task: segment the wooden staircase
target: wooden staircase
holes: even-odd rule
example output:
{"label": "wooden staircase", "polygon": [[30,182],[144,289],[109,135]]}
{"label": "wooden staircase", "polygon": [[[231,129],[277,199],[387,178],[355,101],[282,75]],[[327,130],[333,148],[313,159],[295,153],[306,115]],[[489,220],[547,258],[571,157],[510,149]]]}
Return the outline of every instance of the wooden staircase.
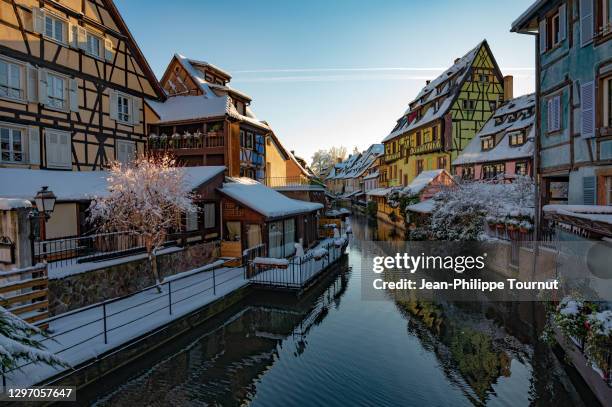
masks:
{"label": "wooden staircase", "polygon": [[48,284],[47,268],[45,264],[31,267],[6,271],[0,271],[0,305],[10,312],[18,316],[28,322],[38,326],[43,329],[47,328],[46,324],[39,325],[39,322],[47,319],[49,315]]}

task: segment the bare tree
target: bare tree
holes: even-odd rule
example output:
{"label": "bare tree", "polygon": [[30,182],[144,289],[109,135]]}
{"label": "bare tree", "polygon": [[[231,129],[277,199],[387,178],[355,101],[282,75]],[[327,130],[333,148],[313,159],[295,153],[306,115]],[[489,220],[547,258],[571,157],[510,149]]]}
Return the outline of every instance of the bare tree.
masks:
{"label": "bare tree", "polygon": [[346,159],[347,153],[347,148],[343,146],[338,146],[340,147],[333,147],[329,149],[329,153],[332,158],[334,162],[334,164],[338,158],[340,161],[344,161]]}
{"label": "bare tree", "polygon": [[149,267],[157,284],[158,291],[161,292],[160,280],[157,268],[156,254],[165,242],[169,230],[181,228],[181,214],[197,210],[192,201],[194,197],[185,181],[183,169],[175,166],[175,160],[167,156],[160,157],[139,157],[129,167],[116,162],[111,165],[108,181],[109,192],[107,196],[95,199],[90,206],[90,221],[95,223],[101,230],[108,232],[133,232],[141,236],[148,255]]}
{"label": "bare tree", "polygon": [[320,176],[325,170],[335,163],[333,159],[327,150],[317,150],[312,157],[311,168],[315,175]]}

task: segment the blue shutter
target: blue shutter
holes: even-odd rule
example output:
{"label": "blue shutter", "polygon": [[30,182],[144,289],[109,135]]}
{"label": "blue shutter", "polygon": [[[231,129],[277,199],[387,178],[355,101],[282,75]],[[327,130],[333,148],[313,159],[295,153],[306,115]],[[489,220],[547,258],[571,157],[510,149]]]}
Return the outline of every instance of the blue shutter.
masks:
{"label": "blue shutter", "polygon": [[594,176],[589,176],[587,177],[583,177],[583,205],[596,205],[596,180]]}

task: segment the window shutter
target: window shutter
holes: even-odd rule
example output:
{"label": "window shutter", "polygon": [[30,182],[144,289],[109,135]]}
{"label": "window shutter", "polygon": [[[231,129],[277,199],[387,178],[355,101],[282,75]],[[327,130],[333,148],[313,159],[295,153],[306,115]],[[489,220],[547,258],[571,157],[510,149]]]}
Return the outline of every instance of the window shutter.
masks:
{"label": "window shutter", "polygon": [[71,168],[72,164],[71,159],[71,152],[70,133],[53,131],[47,131],[45,134],[46,160],[47,167],[56,168]]}
{"label": "window shutter", "polygon": [[553,127],[556,131],[561,129],[561,96],[559,95],[553,98],[554,113],[553,116],[554,120]]}
{"label": "window shutter", "polygon": [[581,135],[584,137],[594,137],[595,133],[594,129],[595,125],[594,92],[594,82],[593,81],[582,84],[581,88]]}
{"label": "window shutter", "polygon": [[80,48],[84,50],[86,50],[87,46],[87,32],[85,28],[80,26],[77,26],[77,40],[78,48]]}
{"label": "window shutter", "polygon": [[27,81],[27,100],[30,102],[38,102],[38,72],[36,68],[28,64],[26,69]]}
{"label": "window shutter", "polygon": [[105,38],[104,41],[104,51],[105,59],[109,62],[113,60],[114,55],[113,48],[113,43],[111,39],[109,38]]}
{"label": "window shutter", "polygon": [[118,120],[118,97],[117,93],[113,90],[110,90],[110,118],[114,120]]}
{"label": "window shutter", "polygon": [[35,7],[32,9],[33,25],[33,31],[37,33],[43,33],[44,23],[44,12],[41,8]]}
{"label": "window shutter", "polygon": [[594,176],[590,176],[586,177],[583,177],[583,205],[595,205],[596,201],[596,184]]}
{"label": "window shutter", "polygon": [[38,72],[38,98],[40,103],[43,104],[47,104],[47,74],[46,70],[41,68]]}
{"label": "window shutter", "polygon": [[593,4],[593,0],[580,0],[580,30],[581,46],[585,46],[591,43],[593,37],[594,27]]}
{"label": "window shutter", "polygon": [[126,144],[126,143],[119,141],[118,140],[116,147],[116,160],[121,163],[127,163]]}
{"label": "window shutter", "polygon": [[31,164],[40,165],[40,133],[38,127],[28,127],[28,145],[29,163]]}
{"label": "window shutter", "polygon": [[77,79],[73,78],[74,79],[70,79],[69,97],[70,105],[70,110],[73,112],[78,112],[79,110],[78,95],[78,84]]}
{"label": "window shutter", "polygon": [[71,155],[70,134],[68,133],[61,133],[59,136],[59,154],[61,165],[67,168],[70,168],[72,163],[71,160]]}
{"label": "window shutter", "polygon": [[45,131],[45,143],[46,163],[47,167],[54,167],[58,165],[59,160],[57,152],[59,143],[58,142],[58,137],[56,133],[52,132]]}
{"label": "window shutter", "polygon": [[542,53],[546,52],[547,42],[547,26],[546,19],[543,20],[539,22],[539,45],[540,53]]}
{"label": "window shutter", "polygon": [[133,109],[132,118],[132,123],[135,125],[139,125],[141,120],[141,109],[142,105],[141,104],[141,100],[136,98],[132,98],[132,111]]}
{"label": "window shutter", "polygon": [[79,48],[78,37],[78,25],[70,23],[68,29],[68,41],[71,47],[75,48]]}
{"label": "window shutter", "polygon": [[566,5],[564,2],[559,8],[559,40],[562,41],[566,39],[567,24],[566,11]]}

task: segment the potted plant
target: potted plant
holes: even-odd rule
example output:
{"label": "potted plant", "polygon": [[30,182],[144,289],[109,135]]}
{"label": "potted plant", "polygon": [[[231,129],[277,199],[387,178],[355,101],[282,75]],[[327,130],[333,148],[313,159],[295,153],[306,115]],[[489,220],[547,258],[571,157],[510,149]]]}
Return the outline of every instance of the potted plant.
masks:
{"label": "potted plant", "polygon": [[554,317],[554,321],[559,329],[566,337],[574,342],[574,344],[582,350],[584,346],[584,341],[588,333],[589,327],[587,320],[589,316],[595,309],[594,304],[568,296],[561,301],[556,310]]}
{"label": "potted plant", "polygon": [[524,220],[520,222],[518,226],[520,233],[526,234],[528,233],[532,230],[533,226],[532,225],[529,221],[525,220]]}

